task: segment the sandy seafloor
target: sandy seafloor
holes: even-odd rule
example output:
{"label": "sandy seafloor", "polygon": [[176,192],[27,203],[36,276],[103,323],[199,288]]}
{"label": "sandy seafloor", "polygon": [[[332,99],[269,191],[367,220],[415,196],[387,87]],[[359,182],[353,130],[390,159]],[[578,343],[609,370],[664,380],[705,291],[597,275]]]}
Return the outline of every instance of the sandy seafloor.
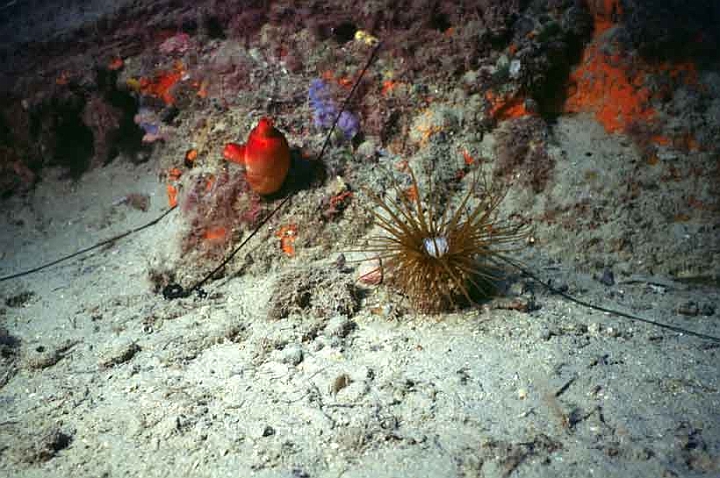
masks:
{"label": "sandy seafloor", "polygon": [[[318,315],[309,310],[278,320],[268,320],[269,297],[283,271],[310,267],[301,256],[261,274],[229,275],[208,285],[209,298],[168,301],[152,291],[147,272],[153,263],[174,257],[182,222],[173,214],[155,226],[95,252],[35,274],[1,284],[0,324],[6,329],[0,375],[0,475],[9,477],[152,476],[367,477],[720,477],[720,378],[717,343],[657,328],[580,307],[535,286],[531,294],[538,308],[528,313],[499,307],[499,298],[478,308],[446,315],[393,314],[393,298],[382,286],[366,291],[354,316]],[[158,181],[158,164],[154,160],[136,166],[118,160],[75,181],[49,176],[28,196],[8,199],[2,207],[2,275],[32,267],[146,222],[166,208],[165,185]],[[617,275],[615,285],[604,284],[568,262],[546,260],[541,247],[525,251],[519,257],[539,275],[565,285],[579,298],[716,336],[720,335],[720,291],[708,285],[688,285],[664,276]],[[564,149],[592,147],[601,131],[590,117],[562,118],[554,131]],[[623,138],[605,135],[593,158],[596,168],[610,170]],[[151,195],[149,211],[134,210],[118,200],[131,192]],[[312,267],[332,268],[339,251],[313,261]],[[680,313],[694,303],[702,313]]]}

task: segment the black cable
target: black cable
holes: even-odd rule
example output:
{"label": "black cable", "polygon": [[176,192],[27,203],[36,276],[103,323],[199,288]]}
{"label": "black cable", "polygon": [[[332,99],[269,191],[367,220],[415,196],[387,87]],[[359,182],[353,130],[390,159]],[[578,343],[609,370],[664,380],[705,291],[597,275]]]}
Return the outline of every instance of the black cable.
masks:
{"label": "black cable", "polygon": [[91,251],[135,233],[143,230],[157,223],[171,212],[176,209],[177,206],[173,206],[154,219],[140,226],[85,248],[68,255],[44,264],[28,270],[12,274],[4,277],[0,277],[0,282],[2,282],[34,273],[45,269],[83,254]]}
{"label": "black cable", "polygon": [[496,255],[495,258],[499,259],[513,267],[529,277],[536,282],[540,284],[552,293],[560,296],[569,301],[590,309],[608,313],[635,321],[641,322],[658,327],[693,336],[720,343],[720,337],[710,335],[659,322],[600,306],[581,300],[554,287],[548,282],[541,279],[535,274],[518,263],[501,255]]}
{"label": "black cable", "polygon": [[[201,287],[205,284],[220,270],[232,260],[232,259],[259,231],[293,196],[288,195],[269,213],[251,233],[248,237],[244,240],[216,267],[197,282],[190,287],[186,289],[177,283],[171,283],[164,287],[162,293],[164,298],[170,299],[184,298],[190,296],[191,292],[197,291],[202,295]],[[332,135],[342,113],[345,109],[358,87],[363,77],[373,62],[382,44],[380,41],[372,51],[366,63],[338,112],[327,134],[320,152],[317,157],[316,161],[319,162],[323,157],[330,142]]]}

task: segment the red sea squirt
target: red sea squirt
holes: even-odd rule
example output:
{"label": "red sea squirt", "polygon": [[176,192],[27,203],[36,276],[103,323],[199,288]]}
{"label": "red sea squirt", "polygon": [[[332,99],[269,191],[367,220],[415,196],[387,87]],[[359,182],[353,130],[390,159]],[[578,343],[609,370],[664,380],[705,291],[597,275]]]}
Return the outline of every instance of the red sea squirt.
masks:
{"label": "red sea squirt", "polygon": [[259,194],[264,195],[272,194],[280,189],[286,177],[290,167],[290,152],[288,143],[283,133],[274,127],[272,119],[267,118],[261,118],[257,126],[251,131],[245,144],[227,143],[222,154],[226,159],[244,166],[246,170],[246,178],[251,188]]}

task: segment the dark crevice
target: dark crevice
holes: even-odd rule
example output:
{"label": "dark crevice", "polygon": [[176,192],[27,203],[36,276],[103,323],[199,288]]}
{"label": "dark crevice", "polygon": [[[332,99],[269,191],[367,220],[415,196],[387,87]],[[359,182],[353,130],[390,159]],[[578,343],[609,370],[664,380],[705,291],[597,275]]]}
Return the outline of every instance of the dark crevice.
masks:
{"label": "dark crevice", "polygon": [[219,18],[215,16],[209,16],[204,20],[204,24],[205,30],[207,34],[210,39],[222,40],[226,38],[223,25]]}
{"label": "dark crevice", "polygon": [[447,14],[436,12],[431,16],[430,21],[430,28],[434,29],[440,32],[444,32],[448,30],[452,26],[449,18]]}
{"label": "dark crevice", "polygon": [[117,88],[117,82],[118,72],[109,70],[98,70],[97,79],[98,88],[104,92],[104,99],[111,105],[121,110],[122,114],[119,124],[119,128],[113,133],[111,138],[108,138],[110,146],[108,161],[112,159],[123,152],[132,158],[144,147],[142,142],[143,132],[134,122],[134,118],[137,113],[139,108],[136,98],[127,91],[123,90]]}
{"label": "dark crevice", "polygon": [[350,22],[344,22],[333,28],[333,35],[336,41],[341,44],[345,44],[354,39],[356,33],[358,29],[356,25]]}
{"label": "dark crevice", "polygon": [[55,148],[52,154],[52,162],[67,169],[69,175],[74,178],[78,177],[88,169],[94,153],[94,140],[92,131],[84,124],[81,117],[83,105],[79,105],[72,103],[62,103],[54,105],[51,112],[55,123]]}

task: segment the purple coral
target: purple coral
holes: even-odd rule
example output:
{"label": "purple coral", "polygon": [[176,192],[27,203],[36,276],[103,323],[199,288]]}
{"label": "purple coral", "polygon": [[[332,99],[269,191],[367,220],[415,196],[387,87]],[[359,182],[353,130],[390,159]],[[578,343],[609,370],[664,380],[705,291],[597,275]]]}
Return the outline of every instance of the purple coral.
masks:
{"label": "purple coral", "polygon": [[[322,80],[317,78],[312,80],[309,89],[309,100],[310,104],[313,109],[313,119],[316,126],[322,128],[330,128],[338,114],[338,108],[333,96],[330,86]],[[345,109],[340,115],[337,124],[338,129],[343,133],[345,139],[352,139],[357,133],[359,129],[359,123],[356,117]]]}
{"label": "purple coral", "polygon": [[145,133],[142,139],[142,143],[151,143],[160,140],[165,140],[166,138],[165,132],[161,127],[157,113],[150,109],[142,106],[134,117],[134,121]]}
{"label": "purple coral", "polygon": [[341,114],[338,120],[337,126],[343,133],[346,139],[350,140],[356,135],[359,129],[359,123],[356,117],[351,113],[345,110]]}
{"label": "purple coral", "polygon": [[311,82],[309,92],[309,98],[310,104],[313,109],[313,116],[314,122],[317,127],[329,128],[337,115],[337,110],[328,85],[320,79],[315,78]]}

